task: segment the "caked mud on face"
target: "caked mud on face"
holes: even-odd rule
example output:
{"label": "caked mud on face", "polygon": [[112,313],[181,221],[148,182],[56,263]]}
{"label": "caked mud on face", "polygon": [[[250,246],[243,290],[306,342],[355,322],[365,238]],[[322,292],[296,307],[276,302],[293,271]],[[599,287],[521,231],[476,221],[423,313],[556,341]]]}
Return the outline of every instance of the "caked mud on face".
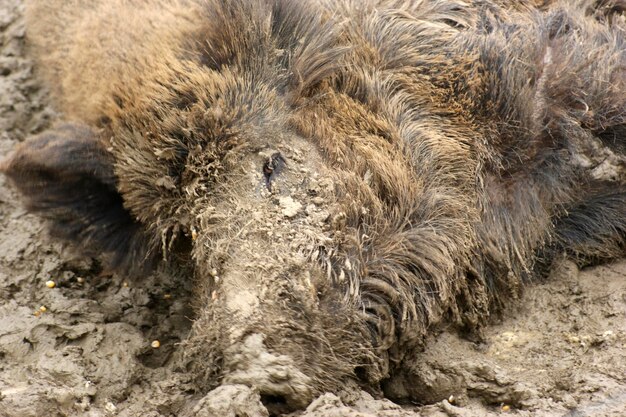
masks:
{"label": "caked mud on face", "polygon": [[193,233],[197,277],[202,293],[198,301],[200,316],[194,325],[192,338],[186,343],[186,358],[208,383],[243,384],[257,388],[266,402],[292,409],[302,408],[323,391],[338,389],[343,378],[352,375],[356,367],[365,365],[366,354],[359,352],[370,347],[354,306],[340,287],[347,283],[333,282],[329,253],[335,250],[333,220],[342,217],[331,170],[323,162],[314,146],[294,134],[285,138],[246,152],[213,192],[214,196],[201,207]]}

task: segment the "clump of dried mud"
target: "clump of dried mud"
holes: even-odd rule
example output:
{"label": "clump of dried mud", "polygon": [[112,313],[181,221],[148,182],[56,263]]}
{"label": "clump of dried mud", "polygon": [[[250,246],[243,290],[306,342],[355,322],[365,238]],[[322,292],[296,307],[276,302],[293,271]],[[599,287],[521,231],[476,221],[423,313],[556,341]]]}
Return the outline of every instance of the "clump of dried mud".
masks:
{"label": "clump of dried mud", "polygon": [[[0,176],[0,417],[58,416],[268,416],[258,394],[243,385],[223,386],[208,394],[195,385],[183,369],[177,368],[180,342],[186,338],[191,325],[190,280],[164,270],[137,282],[104,271],[97,261],[76,256],[69,247],[47,238],[43,222],[23,210],[15,193]],[[307,417],[338,416],[493,416],[503,414],[526,416],[626,416],[626,260],[582,271],[564,260],[556,267],[549,281],[529,286],[522,303],[512,303],[506,317],[484,330],[484,342],[474,343],[445,330],[431,337],[425,351],[406,369],[406,377],[389,382],[388,391],[401,398],[418,391],[431,405],[398,405],[349,387],[342,392],[323,394],[305,410],[291,415]],[[46,128],[57,116],[48,105],[45,91],[40,87],[26,50],[20,0],[0,1],[0,156],[6,156],[17,142]],[[583,157],[579,163],[595,166],[596,175],[620,176],[620,161],[610,154],[600,163]],[[53,289],[45,285],[50,279],[56,283]],[[151,346],[158,339],[160,347]]]}

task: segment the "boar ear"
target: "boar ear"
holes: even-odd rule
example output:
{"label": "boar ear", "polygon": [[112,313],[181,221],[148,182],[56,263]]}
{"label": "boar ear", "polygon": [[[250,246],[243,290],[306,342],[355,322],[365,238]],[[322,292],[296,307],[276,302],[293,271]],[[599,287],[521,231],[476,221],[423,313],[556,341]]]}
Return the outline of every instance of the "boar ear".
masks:
{"label": "boar ear", "polygon": [[18,146],[14,154],[0,168],[9,177],[24,196],[27,208],[49,220],[51,235],[76,242],[87,255],[105,255],[110,267],[121,272],[137,274],[145,272],[155,264],[154,246],[142,227],[124,207],[122,197],[117,191],[112,157],[92,130],[84,125],[68,123],[60,125],[28,140]]}

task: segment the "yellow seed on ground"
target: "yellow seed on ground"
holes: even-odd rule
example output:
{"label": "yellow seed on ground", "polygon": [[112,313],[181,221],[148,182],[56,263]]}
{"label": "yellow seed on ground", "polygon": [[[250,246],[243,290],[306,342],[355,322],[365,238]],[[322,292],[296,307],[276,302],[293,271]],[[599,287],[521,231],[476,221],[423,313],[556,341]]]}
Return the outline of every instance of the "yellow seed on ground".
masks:
{"label": "yellow seed on ground", "polygon": [[509,412],[511,408],[509,405],[503,405],[501,408],[502,411],[505,412]]}
{"label": "yellow seed on ground", "polygon": [[83,277],[78,277],[77,280],[78,283],[81,284],[85,282],[83,281],[85,281]]}
{"label": "yellow seed on ground", "polygon": [[163,297],[165,299],[169,299],[171,298],[171,294],[167,293],[169,294],[164,294]]}
{"label": "yellow seed on ground", "polygon": [[38,317],[42,314],[41,313],[40,311],[36,311],[32,314],[36,317]]}
{"label": "yellow seed on ground", "polygon": [[129,286],[128,282],[124,281],[122,284],[123,287],[128,287]]}
{"label": "yellow seed on ground", "polygon": [[47,280],[49,281],[46,281],[45,285],[49,288],[53,288],[57,285],[56,284],[54,281],[50,280]]}
{"label": "yellow seed on ground", "polygon": [[217,300],[218,296],[218,295],[217,291],[213,291],[211,295],[211,299],[214,301]]}
{"label": "yellow seed on ground", "polygon": [[192,228],[192,239],[194,242],[197,238],[197,232],[195,228]]}
{"label": "yellow seed on ground", "polygon": [[156,340],[155,340],[151,343],[151,347],[156,349],[160,347],[160,341]]}
{"label": "yellow seed on ground", "polygon": [[47,311],[47,310],[46,306],[42,305],[41,307],[40,305],[39,311],[42,312],[42,313]]}

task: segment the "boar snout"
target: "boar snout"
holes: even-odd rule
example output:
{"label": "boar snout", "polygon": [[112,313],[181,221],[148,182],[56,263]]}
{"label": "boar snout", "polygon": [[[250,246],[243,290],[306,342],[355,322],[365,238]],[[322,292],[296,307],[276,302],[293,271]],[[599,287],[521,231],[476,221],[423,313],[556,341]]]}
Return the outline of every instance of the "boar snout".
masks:
{"label": "boar snout", "polygon": [[222,382],[229,384],[244,384],[258,389],[262,400],[269,406],[283,406],[289,409],[296,409],[305,407],[313,398],[313,380],[307,376],[300,370],[292,357],[287,355],[271,353],[264,342],[265,335],[258,333],[254,333],[245,337],[242,342],[234,346],[225,353],[231,369]]}

